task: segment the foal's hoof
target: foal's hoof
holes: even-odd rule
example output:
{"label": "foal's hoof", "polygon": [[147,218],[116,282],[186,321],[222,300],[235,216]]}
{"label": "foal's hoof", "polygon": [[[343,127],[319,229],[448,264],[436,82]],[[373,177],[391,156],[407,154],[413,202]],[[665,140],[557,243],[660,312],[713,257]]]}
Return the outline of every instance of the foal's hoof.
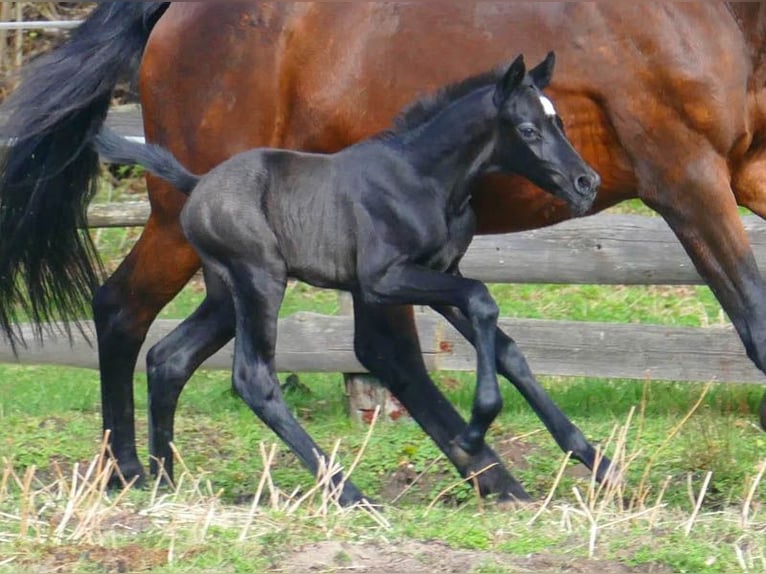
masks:
{"label": "foal's hoof", "polygon": [[536,504],[536,500],[525,492],[523,496],[519,497],[519,496],[507,494],[499,496],[496,502],[497,509],[501,511],[512,511],[528,509]]}
{"label": "foal's hoof", "polygon": [[108,483],[109,488],[115,490],[124,489],[129,483],[134,488],[142,488],[146,486],[147,480],[147,476],[143,466],[139,463],[128,465],[120,465],[113,471]]}
{"label": "foal's hoof", "polygon": [[338,502],[343,508],[360,507],[376,507],[380,505],[374,500],[367,497],[354,485],[350,483],[346,483],[343,488],[338,497]]}
{"label": "foal's hoof", "polygon": [[608,458],[604,457],[600,461],[596,474],[596,480],[601,484],[611,487],[617,488],[625,486],[625,478],[622,469]]}
{"label": "foal's hoof", "polygon": [[452,443],[451,448],[451,453],[453,461],[457,467],[466,467],[470,466],[474,459],[474,455],[470,453],[458,443],[457,440]]}
{"label": "foal's hoof", "polygon": [[483,436],[467,432],[463,432],[454,439],[452,446],[452,450],[453,454],[460,463],[467,465],[472,461],[475,456],[479,455],[485,445]]}

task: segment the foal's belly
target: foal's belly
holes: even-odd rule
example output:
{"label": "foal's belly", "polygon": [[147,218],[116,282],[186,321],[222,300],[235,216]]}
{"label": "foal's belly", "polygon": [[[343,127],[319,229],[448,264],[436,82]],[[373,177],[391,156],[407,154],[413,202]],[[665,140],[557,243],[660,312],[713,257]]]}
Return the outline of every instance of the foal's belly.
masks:
{"label": "foal's belly", "polygon": [[287,255],[288,275],[292,278],[300,280],[316,287],[349,290],[357,284],[355,249],[340,237],[337,240],[324,245],[307,243],[303,249]]}

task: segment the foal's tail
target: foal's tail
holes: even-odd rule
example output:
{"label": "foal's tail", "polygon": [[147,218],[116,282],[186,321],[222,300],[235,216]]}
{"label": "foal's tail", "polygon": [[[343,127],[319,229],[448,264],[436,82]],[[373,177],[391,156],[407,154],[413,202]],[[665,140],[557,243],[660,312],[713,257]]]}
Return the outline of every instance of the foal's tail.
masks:
{"label": "foal's tail", "polygon": [[94,146],[99,155],[106,161],[123,164],[139,164],[155,175],[170,183],[177,189],[189,195],[197,184],[200,178],[189,171],[167,150],[159,146],[151,144],[141,144],[123,137],[111,130],[104,128],[94,139]]}
{"label": "foal's tail", "polygon": [[0,327],[14,347],[21,339],[14,325],[20,316],[25,316],[39,325],[57,318],[76,321],[83,313],[100,277],[96,251],[87,233],[77,229],[86,227],[86,208],[95,191],[98,158],[90,142],[103,124],[114,88],[120,79],[134,75],[152,28],[170,3],[156,2],[101,2],[84,23],[73,32],[65,44],[39,59],[25,71],[19,88],[0,109],[0,114],[6,118],[0,126],[0,145],[8,146],[0,159]]}

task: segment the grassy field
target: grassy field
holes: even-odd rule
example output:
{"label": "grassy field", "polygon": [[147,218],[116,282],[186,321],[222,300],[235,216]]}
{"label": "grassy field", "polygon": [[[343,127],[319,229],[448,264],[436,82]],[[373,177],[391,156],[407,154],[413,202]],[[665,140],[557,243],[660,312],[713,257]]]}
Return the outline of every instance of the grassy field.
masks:
{"label": "grassy field", "polygon": [[[491,441],[511,470],[541,503],[516,509],[477,499],[470,484],[464,484],[413,422],[379,423],[369,429],[347,420],[341,375],[298,374],[302,384],[286,395],[291,408],[309,431],[346,469],[359,457],[351,479],[382,506],[382,510],[340,510],[316,481],[231,392],[228,372],[197,372],[182,398],[178,416],[176,445],[185,471],[176,491],[154,488],[105,493],[96,461],[101,447],[98,380],[95,372],[72,369],[0,366],[0,572],[38,572],[412,572],[760,572],[766,570],[766,435],[753,423],[761,389],[755,386],[545,378],[543,383],[568,416],[626,468],[623,489],[600,489],[583,468],[567,461],[510,384],[504,388],[506,407],[491,431]],[[502,286],[492,286],[505,316],[706,326],[726,320],[706,287]],[[295,284],[290,287],[282,314],[303,310],[336,313],[337,295]],[[469,406],[474,383],[466,374],[440,373],[434,379],[465,414]],[[100,247],[111,267],[135,239],[136,230],[96,231]],[[185,317],[202,298],[202,286],[196,281],[163,312],[164,317]],[[139,446],[146,461],[145,377],[136,376]]]}

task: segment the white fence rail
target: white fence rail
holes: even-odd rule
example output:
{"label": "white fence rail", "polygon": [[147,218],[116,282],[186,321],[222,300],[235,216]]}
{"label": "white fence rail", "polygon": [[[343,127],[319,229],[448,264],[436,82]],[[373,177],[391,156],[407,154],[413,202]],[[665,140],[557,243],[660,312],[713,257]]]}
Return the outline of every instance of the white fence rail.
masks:
{"label": "white fence rail", "polygon": [[63,21],[6,21],[0,22],[0,31],[22,31],[40,29],[58,29],[65,30],[75,28],[80,25],[83,21],[79,20]]}

